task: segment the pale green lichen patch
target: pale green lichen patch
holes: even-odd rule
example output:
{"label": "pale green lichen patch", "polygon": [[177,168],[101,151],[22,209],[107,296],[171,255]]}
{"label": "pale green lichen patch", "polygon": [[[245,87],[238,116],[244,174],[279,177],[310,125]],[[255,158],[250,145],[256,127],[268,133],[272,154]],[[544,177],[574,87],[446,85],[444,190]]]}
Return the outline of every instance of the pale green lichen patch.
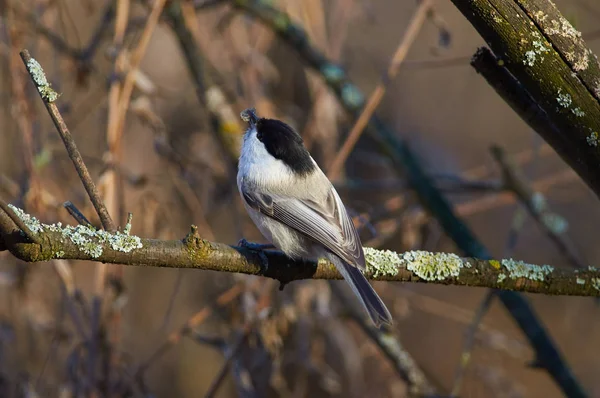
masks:
{"label": "pale green lichen patch", "polygon": [[596,272],[597,270],[597,268],[593,266],[588,266],[588,270],[592,272]]}
{"label": "pale green lichen patch", "polygon": [[577,107],[572,109],[571,110],[571,111],[574,115],[578,117],[582,117],[585,116],[585,112],[580,109],[582,108]]}
{"label": "pale green lichen patch", "polygon": [[556,99],[559,105],[563,107],[563,108],[567,108],[572,104],[572,100],[571,97],[568,93],[564,93],[560,92],[563,90],[559,89],[558,91],[558,95]]}
{"label": "pale green lichen patch", "polygon": [[49,102],[54,102],[58,98],[58,94],[52,89],[50,84],[47,79],[42,67],[35,59],[31,58],[27,63],[27,68],[31,75],[35,83],[38,90],[42,96],[43,99]]}
{"label": "pale green lichen patch", "polygon": [[548,265],[544,265],[540,266],[526,263],[522,261],[510,259],[503,259],[502,264],[507,270],[511,279],[524,278],[539,281],[544,281],[545,277],[551,274],[554,269],[553,267]]}
{"label": "pale green lichen patch", "polygon": [[586,138],[588,145],[595,147],[597,147],[598,146],[599,136],[597,132],[593,132]]}
{"label": "pale green lichen patch", "polygon": [[435,253],[424,251],[411,251],[401,254],[401,264],[421,278],[428,281],[440,280],[444,280],[451,277],[459,277],[461,269],[465,267],[470,268],[471,264],[465,262],[457,255],[449,253]]}
{"label": "pale green lichen patch", "polygon": [[24,223],[32,232],[37,234],[43,230],[41,222],[36,218],[26,213],[21,209],[9,203],[8,206]]}
{"label": "pale green lichen patch", "polygon": [[538,33],[534,33],[535,38],[536,37],[540,39],[532,41],[533,49],[529,50],[525,52],[525,57],[523,63],[528,66],[534,66],[537,59],[541,62],[544,60],[544,54],[550,52],[550,50],[545,44]]}
{"label": "pale green lichen patch", "polygon": [[502,273],[501,272],[498,276],[497,283],[502,283],[506,278],[507,277],[506,274]]}
{"label": "pale green lichen patch", "polygon": [[387,276],[395,276],[398,272],[398,266],[402,261],[399,255],[395,252],[388,250],[381,250],[365,247],[364,251],[367,269],[367,272],[371,273],[374,277]]}
{"label": "pale green lichen patch", "polygon": [[290,26],[291,22],[291,20],[284,14],[278,13],[275,18],[272,19],[273,24],[274,24],[278,31],[284,31]]}
{"label": "pale green lichen patch", "polygon": [[579,285],[584,285],[586,281],[584,281],[586,280],[578,277],[576,279],[576,283]]}
{"label": "pale green lichen patch", "polygon": [[600,290],[600,278],[593,278],[591,279],[592,285],[596,290]]}
{"label": "pale green lichen patch", "polygon": [[530,51],[525,52],[525,57],[523,60],[523,64],[529,66],[534,66],[535,64],[536,59],[536,55],[534,51],[532,50],[528,50]]}
{"label": "pale green lichen patch", "polygon": [[[105,245],[108,244],[112,250],[128,253],[135,249],[143,247],[140,238],[134,235],[129,234],[130,227],[125,228],[126,232],[118,232],[112,233],[102,230],[97,230],[92,227],[81,225],[63,227],[61,223],[51,224],[43,224],[39,220],[13,205],[8,205],[33,233],[39,234],[46,231],[60,233],[63,238],[67,238],[76,245],[79,250],[89,255],[93,258],[97,258],[102,255]],[[54,255],[60,257],[64,256],[64,252],[58,252]]]}

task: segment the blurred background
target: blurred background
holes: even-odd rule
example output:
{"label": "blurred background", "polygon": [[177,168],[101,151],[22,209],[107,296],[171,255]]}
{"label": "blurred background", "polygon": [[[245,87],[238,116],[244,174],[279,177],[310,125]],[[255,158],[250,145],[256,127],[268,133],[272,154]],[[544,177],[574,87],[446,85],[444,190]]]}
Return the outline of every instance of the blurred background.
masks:
{"label": "blurred background", "polygon": [[[251,241],[263,240],[243,210],[235,184],[235,154],[244,127],[238,113],[251,106],[262,116],[282,119],[297,129],[323,170],[328,170],[354,123],[317,72],[307,67],[295,49],[242,8],[233,8],[228,1],[10,0],[0,2],[0,196],[46,222],[75,223],[62,204],[71,200],[95,225],[100,225],[61,141],[18,55],[24,47],[42,64],[53,87],[61,94],[57,103],[117,225],[125,225],[128,211],[133,213],[132,233],[146,238],[183,239],[193,222],[206,239],[235,245],[243,237]],[[137,396],[178,397],[219,396],[408,397],[410,388],[383,353],[351,318],[325,281],[297,281],[280,291],[276,282],[263,278],[195,270],[117,266],[66,261],[31,264],[22,263],[5,251],[0,253],[0,397]],[[401,43],[408,49],[393,79],[384,79],[385,94],[375,113],[418,155],[426,171],[493,255],[560,267],[597,265],[600,255],[596,231],[600,218],[598,199],[537,135],[502,101],[468,63],[483,40],[449,1],[434,1],[422,21],[418,17],[422,4],[413,0],[279,0],[268,2],[303,27],[314,47],[342,66],[367,99],[381,81]],[[465,397],[557,397],[562,395],[547,373],[532,366],[536,357],[519,329],[497,299],[486,308],[487,289],[378,282],[375,287],[394,315],[396,335],[439,394],[454,391]],[[405,177],[365,134],[358,142],[334,183],[360,228],[364,245],[400,251],[416,249],[457,252],[456,248],[418,202]],[[526,295],[577,378],[591,396],[599,396],[599,306],[592,298]],[[544,224],[535,221],[503,180],[500,166],[489,151],[492,144],[503,148],[534,194],[530,199],[546,205]],[[591,0],[555,2],[595,52],[600,53],[600,5]],[[477,312],[485,313],[471,341],[469,366],[461,361],[466,335]],[[407,28],[412,24],[414,41],[407,40]],[[553,230],[565,246],[549,238]]]}

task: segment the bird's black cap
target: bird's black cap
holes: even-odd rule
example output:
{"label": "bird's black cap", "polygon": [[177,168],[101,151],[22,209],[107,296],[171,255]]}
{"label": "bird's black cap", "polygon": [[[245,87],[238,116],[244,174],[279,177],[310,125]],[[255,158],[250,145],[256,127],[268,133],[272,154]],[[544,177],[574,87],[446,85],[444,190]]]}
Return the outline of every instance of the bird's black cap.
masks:
{"label": "bird's black cap", "polygon": [[274,157],[282,161],[298,175],[306,175],[316,169],[308,151],[305,147],[301,136],[289,125],[279,120],[273,119],[260,118],[256,123],[257,137],[263,144],[269,153]]}

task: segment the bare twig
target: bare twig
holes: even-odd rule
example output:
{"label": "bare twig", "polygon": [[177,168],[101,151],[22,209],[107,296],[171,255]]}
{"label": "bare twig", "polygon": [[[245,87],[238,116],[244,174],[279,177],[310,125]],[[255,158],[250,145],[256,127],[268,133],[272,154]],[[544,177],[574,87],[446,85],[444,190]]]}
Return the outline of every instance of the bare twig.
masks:
{"label": "bare twig", "polygon": [[381,349],[383,353],[387,356],[395,370],[407,384],[411,394],[418,396],[430,396],[436,394],[436,388],[427,378],[424,373],[415,360],[403,346],[391,328],[387,326],[380,328],[375,327],[366,314],[359,308],[355,305],[351,304],[353,300],[339,285],[331,283],[330,287],[341,299],[344,302],[350,316],[360,327]]}
{"label": "bare twig", "polygon": [[[451,397],[458,397],[462,386],[463,380],[472,358],[472,351],[474,347],[476,336],[485,315],[491,306],[493,301],[496,296],[497,291],[490,289],[480,304],[466,332],[465,340],[451,393]],[[522,207],[517,207],[514,213],[512,224],[508,234],[504,257],[512,255],[520,234],[524,225],[524,216]],[[535,164],[535,161],[539,159],[539,153],[542,148],[538,145],[533,153],[533,158],[528,171],[532,169]],[[510,186],[512,180],[505,175],[504,184]],[[501,155],[499,147],[493,155]],[[516,165],[511,165],[514,167],[516,172]],[[496,159],[500,162],[501,159]]]}
{"label": "bare twig", "polygon": [[79,210],[72,202],[68,201],[67,201],[63,203],[63,206],[68,212],[80,225],[91,226],[93,225],[90,222]]}
{"label": "bare twig", "polygon": [[51,87],[40,64],[32,58],[27,50],[23,50],[20,54],[46,108],[55,125],[80,178],[97,213],[105,230],[115,232],[116,228],[105,206],[76,145],[57,107],[54,103],[58,95]]}
{"label": "bare twig", "polygon": [[329,168],[328,173],[328,177],[333,180],[337,178],[347,158],[357,142],[372,116],[375,110],[382,100],[390,81],[395,78],[401,65],[427,17],[431,7],[432,0],[422,0],[409,25],[394,55],[390,64],[386,75],[372,93],[361,113]]}
{"label": "bare twig", "polygon": [[224,381],[228,371],[231,363],[242,347],[247,338],[251,328],[244,327],[238,334],[235,340],[228,348],[225,355],[225,361],[214,380],[212,382],[206,394],[205,393],[205,398],[213,398]]}
{"label": "bare twig", "polygon": [[158,24],[160,16],[167,0],[158,0],[154,2],[151,13],[148,17],[147,22],[141,34],[140,40],[138,45],[132,53],[129,63],[129,70],[126,75],[119,94],[117,121],[115,126],[112,126],[115,130],[109,129],[109,145],[111,149],[120,138],[122,134],[127,110],[134,86],[136,73],[147,49],[153,32]]}
{"label": "bare twig", "polygon": [[521,172],[501,147],[494,145],[491,149],[492,154],[501,168],[506,186],[516,195],[519,200],[525,207],[531,216],[562,252],[572,265],[578,268],[586,268],[572,244],[568,240],[564,233],[564,221],[560,221],[556,215],[550,211],[544,200],[539,198],[540,193],[537,193],[529,186]]}
{"label": "bare twig", "polygon": [[263,289],[253,310],[254,314],[250,315],[238,332],[235,341],[229,346],[226,345],[225,354],[225,361],[217,375],[211,384],[204,398],[210,398],[214,397],[225,379],[226,374],[232,362],[242,348],[257,321],[261,320],[261,313],[269,304],[269,298],[271,293],[271,289]]}
{"label": "bare twig", "polygon": [[[209,113],[212,111],[213,107],[208,105],[210,90],[213,86],[209,73],[206,70],[205,59],[200,51],[201,49],[185,22],[182,6],[179,2],[170,2],[165,9],[165,14],[177,38],[182,51],[185,56],[185,60],[192,79],[196,87],[196,95],[200,103],[206,106]],[[222,128],[213,129],[217,140],[227,160],[228,173],[232,179],[235,174],[235,165],[239,156],[240,141],[241,137],[238,131],[232,132]],[[216,121],[222,122],[217,114],[209,114]]]}
{"label": "bare twig", "polygon": [[[143,374],[155,361],[164,355],[170,348],[178,343],[182,338],[190,333],[192,329],[203,323],[214,310],[212,305],[207,305],[187,320],[187,322],[178,330],[171,333],[166,341],[162,344],[144,361],[138,367],[135,377],[139,380],[143,380]],[[219,295],[215,301],[216,306],[222,307],[232,301],[244,291],[244,284],[241,281]]]}
{"label": "bare twig", "polygon": [[459,363],[450,395],[452,397],[458,397],[460,392],[466,371],[471,359],[471,352],[474,345],[477,332],[485,314],[487,313],[496,295],[496,291],[492,290],[489,290],[479,307],[467,331],[464,344]]}

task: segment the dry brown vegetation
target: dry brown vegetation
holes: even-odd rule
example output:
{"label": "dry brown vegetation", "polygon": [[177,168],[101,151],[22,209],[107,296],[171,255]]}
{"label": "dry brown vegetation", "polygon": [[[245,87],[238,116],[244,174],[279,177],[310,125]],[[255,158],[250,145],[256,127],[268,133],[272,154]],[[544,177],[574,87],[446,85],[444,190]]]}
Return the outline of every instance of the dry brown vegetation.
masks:
{"label": "dry brown vegetation", "polygon": [[[244,128],[238,114],[253,105],[260,115],[283,119],[301,132],[314,157],[332,177],[361,228],[364,246],[406,250],[457,251],[434,217],[429,216],[409,187],[403,171],[394,167],[363,128],[374,110],[420,157],[435,182],[494,255],[565,267],[598,264],[597,238],[592,232],[600,219],[598,201],[572,171],[499,98],[467,64],[481,39],[449,1],[278,0],[272,3],[306,31],[312,44],[332,61],[341,63],[369,100],[363,119],[350,116],[319,74],[307,66],[295,50],[242,8],[232,8],[228,1],[0,0],[0,197],[47,222],[76,223],[62,204],[69,200],[96,226],[102,225],[18,54],[25,47],[43,66],[54,89],[60,93],[57,103],[116,227],[125,225],[129,211],[134,215],[132,233],[145,238],[181,239],[195,223],[202,238],[234,245],[239,239],[262,240],[242,208],[233,178],[239,140]],[[471,397],[554,397],[561,393],[546,372],[533,366],[535,352],[493,295],[481,289],[378,283],[374,284],[395,317],[394,329],[377,334],[352,310],[353,299],[340,282],[296,281],[280,292],[276,281],[253,276],[181,269],[141,268],[61,260],[27,265],[5,251],[0,252],[0,397],[242,396],[247,397],[407,396],[414,392]],[[598,304],[591,298],[526,296],[581,386],[592,396],[598,395]],[[576,25],[591,48],[598,50],[600,7],[589,0],[557,4]],[[525,210],[542,199],[548,205],[533,216]],[[524,177],[517,183],[507,176],[518,168]],[[390,337],[400,352],[380,344]],[[489,155],[491,143],[506,148]]]}

